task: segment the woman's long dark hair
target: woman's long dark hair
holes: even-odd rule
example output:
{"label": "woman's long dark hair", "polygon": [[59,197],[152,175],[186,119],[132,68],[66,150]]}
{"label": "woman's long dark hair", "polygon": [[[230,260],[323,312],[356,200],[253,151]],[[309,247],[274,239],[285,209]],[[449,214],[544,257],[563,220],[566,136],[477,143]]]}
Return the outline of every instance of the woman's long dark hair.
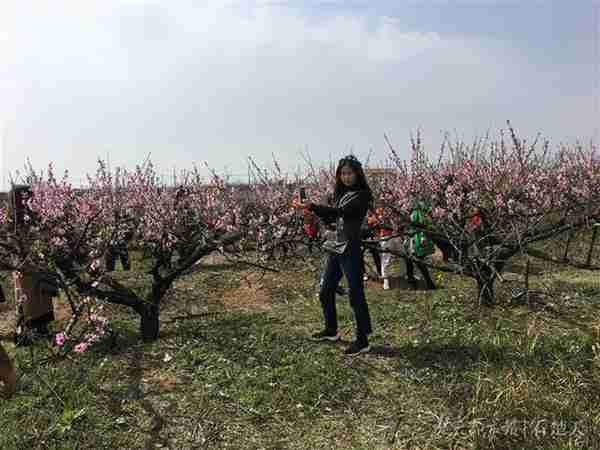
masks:
{"label": "woman's long dark hair", "polygon": [[368,192],[369,198],[369,209],[373,208],[373,195],[370,187],[369,186],[361,164],[353,155],[349,155],[339,160],[338,166],[336,171],[334,193],[334,204],[350,189],[341,181],[341,171],[344,166],[348,166],[352,169],[356,176],[355,184],[352,187],[352,189],[364,190]]}

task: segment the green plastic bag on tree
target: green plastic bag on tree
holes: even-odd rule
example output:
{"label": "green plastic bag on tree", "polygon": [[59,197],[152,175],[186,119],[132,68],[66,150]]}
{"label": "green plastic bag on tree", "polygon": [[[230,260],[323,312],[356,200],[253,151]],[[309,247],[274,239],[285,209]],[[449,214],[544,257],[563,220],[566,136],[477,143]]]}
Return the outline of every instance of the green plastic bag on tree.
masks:
{"label": "green plastic bag on tree", "polygon": [[[424,257],[434,253],[434,246],[432,240],[427,237],[424,232],[415,227],[411,227],[410,233],[412,236],[412,247],[414,255],[418,257]],[[411,224],[415,224],[429,227],[431,226],[431,222],[425,213],[426,207],[423,203],[418,203],[416,208],[412,210],[410,216]]]}

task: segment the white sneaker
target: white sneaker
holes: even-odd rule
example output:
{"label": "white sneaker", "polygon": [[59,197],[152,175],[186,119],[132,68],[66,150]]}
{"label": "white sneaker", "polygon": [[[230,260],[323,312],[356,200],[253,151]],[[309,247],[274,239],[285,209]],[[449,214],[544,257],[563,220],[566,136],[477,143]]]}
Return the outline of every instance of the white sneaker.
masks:
{"label": "white sneaker", "polygon": [[365,274],[363,277],[363,281],[368,281],[369,279],[368,275]]}
{"label": "white sneaker", "polygon": [[390,289],[389,278],[385,278],[383,282],[383,288],[384,290],[388,290]]}

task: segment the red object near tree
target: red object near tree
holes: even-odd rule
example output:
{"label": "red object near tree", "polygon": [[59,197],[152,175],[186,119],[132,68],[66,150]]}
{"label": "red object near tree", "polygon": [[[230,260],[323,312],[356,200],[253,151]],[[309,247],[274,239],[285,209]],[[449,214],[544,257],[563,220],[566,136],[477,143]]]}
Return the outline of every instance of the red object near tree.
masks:
{"label": "red object near tree", "polygon": [[478,212],[471,220],[471,227],[474,228],[478,228],[481,224],[481,217],[479,213]]}
{"label": "red object near tree", "polygon": [[312,223],[307,223],[309,224],[304,224],[304,228],[303,226],[305,232],[311,239],[315,239],[317,237],[318,231],[316,224]]}

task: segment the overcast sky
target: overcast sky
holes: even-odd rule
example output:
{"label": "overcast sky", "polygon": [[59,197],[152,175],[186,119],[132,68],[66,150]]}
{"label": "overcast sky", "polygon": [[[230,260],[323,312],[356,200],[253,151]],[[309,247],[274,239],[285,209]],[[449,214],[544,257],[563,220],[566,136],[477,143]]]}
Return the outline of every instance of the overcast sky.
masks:
{"label": "overcast sky", "polygon": [[68,168],[76,182],[95,169],[97,157],[109,155],[111,164],[132,167],[149,155],[164,174],[207,162],[218,171],[244,175],[248,155],[269,166],[272,152],[288,170],[302,164],[301,152],[307,150],[317,163],[342,156],[351,150],[363,160],[372,148],[374,161],[382,160],[387,153],[384,132],[403,155],[408,156],[410,132],[422,128],[427,152],[437,154],[445,130],[469,142],[489,129],[494,138],[509,120],[524,137],[534,138],[539,131],[554,143],[600,139],[597,0],[522,1],[484,0],[356,1],[98,0],[47,1],[1,0],[0,27],[0,125],[3,174],[21,167],[28,156],[38,169],[54,161],[59,171]]}

